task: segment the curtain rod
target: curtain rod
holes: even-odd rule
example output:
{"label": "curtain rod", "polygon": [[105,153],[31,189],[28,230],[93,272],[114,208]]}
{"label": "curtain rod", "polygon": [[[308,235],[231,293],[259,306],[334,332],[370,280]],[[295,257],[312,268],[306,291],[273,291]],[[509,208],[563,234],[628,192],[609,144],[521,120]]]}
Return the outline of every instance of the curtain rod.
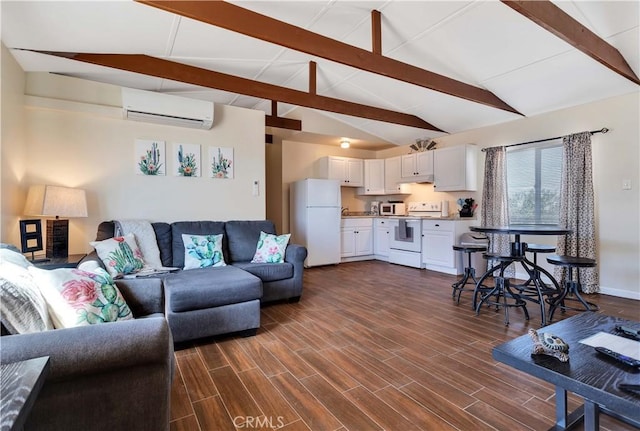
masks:
{"label": "curtain rod", "polygon": [[[531,141],[513,144],[503,146],[506,147],[504,148],[523,145],[537,143],[554,140],[559,139],[565,137],[563,136],[559,136],[557,137],[549,138]],[[606,127],[599,130],[595,130],[588,132],[592,135],[597,133],[601,133],[605,134],[610,130]],[[484,148],[480,151],[485,152],[486,148]],[[495,147],[491,147],[489,148],[493,148]]]}

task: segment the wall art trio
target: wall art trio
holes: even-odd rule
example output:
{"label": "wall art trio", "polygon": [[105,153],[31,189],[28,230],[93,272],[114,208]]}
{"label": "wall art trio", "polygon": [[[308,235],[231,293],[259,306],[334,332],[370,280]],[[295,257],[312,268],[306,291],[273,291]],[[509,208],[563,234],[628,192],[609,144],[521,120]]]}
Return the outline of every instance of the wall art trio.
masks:
{"label": "wall art trio", "polygon": [[[198,177],[206,175],[211,178],[228,179],[234,178],[234,160],[233,147],[208,147],[207,157],[203,164],[201,153],[201,146],[197,144],[174,143],[169,158],[172,172],[174,176],[191,177]],[[135,170],[137,175],[162,176],[168,173],[166,146],[166,141],[137,139],[135,143]]]}

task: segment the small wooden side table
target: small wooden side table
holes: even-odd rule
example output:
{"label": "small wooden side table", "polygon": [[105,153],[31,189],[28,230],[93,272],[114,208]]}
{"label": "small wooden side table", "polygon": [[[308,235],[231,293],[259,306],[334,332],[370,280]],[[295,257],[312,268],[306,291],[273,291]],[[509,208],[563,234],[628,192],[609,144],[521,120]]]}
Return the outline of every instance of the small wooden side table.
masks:
{"label": "small wooden side table", "polygon": [[12,363],[0,364],[0,406],[0,417],[1,431],[22,430],[28,416],[43,385],[49,369],[49,357],[45,356]]}
{"label": "small wooden side table", "polygon": [[87,255],[85,254],[73,254],[63,258],[51,258],[47,261],[34,263],[37,268],[44,269],[74,268],[76,268],[77,264]]}

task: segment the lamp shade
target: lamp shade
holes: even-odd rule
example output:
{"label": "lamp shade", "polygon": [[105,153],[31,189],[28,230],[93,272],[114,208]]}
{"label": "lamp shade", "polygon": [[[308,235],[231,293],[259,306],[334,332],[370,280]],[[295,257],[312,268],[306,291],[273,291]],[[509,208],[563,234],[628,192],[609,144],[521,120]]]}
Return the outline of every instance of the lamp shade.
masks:
{"label": "lamp shade", "polygon": [[46,185],[32,185],[29,189],[24,212],[25,215],[52,216],[57,217],[88,217],[85,191],[81,189]]}

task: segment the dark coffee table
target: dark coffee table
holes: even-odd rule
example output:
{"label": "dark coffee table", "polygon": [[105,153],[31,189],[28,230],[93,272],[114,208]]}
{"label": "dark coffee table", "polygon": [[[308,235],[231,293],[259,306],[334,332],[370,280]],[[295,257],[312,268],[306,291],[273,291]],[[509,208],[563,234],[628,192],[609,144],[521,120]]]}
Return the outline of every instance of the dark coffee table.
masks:
{"label": "dark coffee table", "polygon": [[[599,332],[615,333],[615,325],[622,325],[640,329],[640,323],[588,311],[540,329],[539,333],[552,333],[560,337],[570,345],[569,361],[565,363],[545,355],[531,355],[533,343],[529,335],[524,335],[493,348],[494,359],[555,385],[556,389],[556,425],[550,430],[565,430],[570,429],[584,419],[584,431],[599,430],[599,412],[606,413],[640,429],[640,392],[632,392],[618,389],[617,384],[622,382],[640,384],[640,370],[624,365],[596,352],[593,347],[578,342]],[[568,415],[567,408],[567,392],[572,392],[584,398],[584,405]]]}

